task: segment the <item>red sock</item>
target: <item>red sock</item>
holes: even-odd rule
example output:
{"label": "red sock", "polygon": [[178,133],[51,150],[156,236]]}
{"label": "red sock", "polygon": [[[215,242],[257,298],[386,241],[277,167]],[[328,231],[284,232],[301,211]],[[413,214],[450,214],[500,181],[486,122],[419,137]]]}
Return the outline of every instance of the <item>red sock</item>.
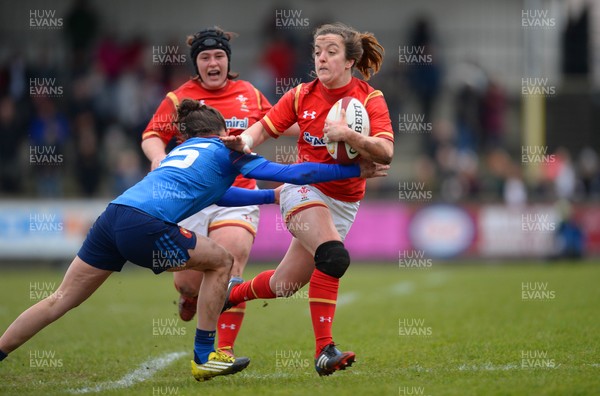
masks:
{"label": "red sock", "polygon": [[320,353],[321,349],[333,342],[332,337],[332,325],[336,306],[339,283],[339,279],[326,274],[317,269],[315,269],[311,277],[308,293],[310,310],[316,343],[316,351],[315,358]]}
{"label": "red sock", "polygon": [[269,270],[260,273],[250,281],[243,282],[243,283],[232,288],[229,298],[229,301],[234,304],[238,304],[242,302],[259,298],[266,299],[271,299],[277,297],[271,289],[269,282],[275,271],[276,270]]}
{"label": "red sock", "polygon": [[218,337],[218,348],[228,348],[233,349],[234,344],[239,332],[244,316],[246,304],[247,303],[243,302],[239,304],[221,314],[218,321],[217,331]]}

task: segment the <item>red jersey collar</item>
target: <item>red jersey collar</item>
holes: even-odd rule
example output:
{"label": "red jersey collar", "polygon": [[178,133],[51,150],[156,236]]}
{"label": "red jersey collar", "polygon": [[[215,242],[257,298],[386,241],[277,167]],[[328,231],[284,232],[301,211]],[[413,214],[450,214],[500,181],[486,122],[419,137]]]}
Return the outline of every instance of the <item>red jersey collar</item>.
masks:
{"label": "red jersey collar", "polygon": [[351,81],[346,85],[339,88],[331,89],[326,88],[317,78],[317,83],[319,87],[321,93],[324,99],[332,104],[341,98],[349,95],[346,94],[349,94],[356,84],[356,78],[352,77]]}
{"label": "red jersey collar", "polygon": [[212,95],[217,95],[227,90],[232,80],[228,79],[227,79],[225,85],[221,88],[214,90],[210,90],[201,85],[201,81],[197,80],[191,80],[194,81],[198,86],[198,87],[206,92],[210,93]]}

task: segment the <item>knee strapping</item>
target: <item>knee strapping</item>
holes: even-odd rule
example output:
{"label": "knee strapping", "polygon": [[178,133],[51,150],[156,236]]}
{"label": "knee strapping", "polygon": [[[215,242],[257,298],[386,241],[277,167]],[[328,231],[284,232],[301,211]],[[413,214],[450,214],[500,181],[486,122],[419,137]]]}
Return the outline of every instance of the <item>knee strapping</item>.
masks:
{"label": "knee strapping", "polygon": [[339,241],[329,241],[322,244],[316,249],[315,256],[315,267],[322,272],[335,278],[340,278],[343,276],[350,264],[350,257],[348,252],[345,248],[343,243]]}

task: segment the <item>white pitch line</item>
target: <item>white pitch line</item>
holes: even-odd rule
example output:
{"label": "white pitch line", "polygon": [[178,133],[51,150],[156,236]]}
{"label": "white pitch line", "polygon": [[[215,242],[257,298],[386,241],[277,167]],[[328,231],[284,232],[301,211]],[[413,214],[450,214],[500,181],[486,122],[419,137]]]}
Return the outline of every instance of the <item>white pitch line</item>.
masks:
{"label": "white pitch line", "polygon": [[426,281],[427,286],[434,287],[440,286],[446,283],[448,279],[448,275],[445,273],[436,272],[427,276]]}
{"label": "white pitch line", "polygon": [[265,374],[249,373],[245,371],[237,375],[240,377],[262,380],[267,379],[280,379],[294,377],[298,376],[298,375],[302,374],[299,370],[297,373],[293,372],[280,372]]}
{"label": "white pitch line", "polygon": [[152,377],[155,373],[169,365],[187,354],[186,352],[173,352],[144,362],[135,370],[125,375],[124,377],[117,381],[110,381],[102,383],[92,387],[70,390],[71,393],[76,394],[92,393],[121,388],[127,388],[137,383],[142,382]]}
{"label": "white pitch line", "polygon": [[[453,367],[443,368],[429,368],[423,367],[419,365],[407,368],[410,370],[421,372],[450,371],[472,372],[481,371],[498,371],[527,370],[533,368],[523,368],[520,364],[510,363],[502,365],[495,365],[489,362],[481,365],[465,364],[461,364],[460,366],[452,368]],[[549,367],[543,369],[557,369],[561,367],[561,365],[557,365],[556,367]]]}
{"label": "white pitch line", "polygon": [[486,363],[480,366],[476,365],[471,365],[463,364],[458,367],[458,371],[506,371],[518,369],[523,368],[519,365],[513,364],[511,363],[503,365],[497,366],[490,363]]}
{"label": "white pitch line", "polygon": [[415,290],[415,286],[413,282],[409,281],[404,281],[391,286],[391,290],[393,294],[406,295],[412,294]]}
{"label": "white pitch line", "polygon": [[338,307],[350,304],[355,301],[358,297],[358,293],[356,292],[351,292],[349,293],[345,293],[338,296],[337,300],[336,307]]}

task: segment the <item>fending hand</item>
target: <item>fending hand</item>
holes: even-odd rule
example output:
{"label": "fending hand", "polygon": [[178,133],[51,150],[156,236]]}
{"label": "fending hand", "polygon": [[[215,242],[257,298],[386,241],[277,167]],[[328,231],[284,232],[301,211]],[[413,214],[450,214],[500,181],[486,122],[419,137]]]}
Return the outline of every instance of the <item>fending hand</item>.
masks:
{"label": "fending hand", "polygon": [[224,145],[230,149],[236,151],[247,154],[251,154],[252,152],[251,148],[250,148],[247,143],[243,138],[241,134],[236,136],[221,136],[220,138]]}
{"label": "fending hand", "polygon": [[152,171],[158,167],[166,155],[158,157],[155,157],[151,162],[151,168],[150,170]]}
{"label": "fending hand", "polygon": [[390,166],[377,163],[368,160],[362,159],[359,162],[361,171],[360,178],[365,178],[384,177],[388,175],[386,171],[390,169]]}

